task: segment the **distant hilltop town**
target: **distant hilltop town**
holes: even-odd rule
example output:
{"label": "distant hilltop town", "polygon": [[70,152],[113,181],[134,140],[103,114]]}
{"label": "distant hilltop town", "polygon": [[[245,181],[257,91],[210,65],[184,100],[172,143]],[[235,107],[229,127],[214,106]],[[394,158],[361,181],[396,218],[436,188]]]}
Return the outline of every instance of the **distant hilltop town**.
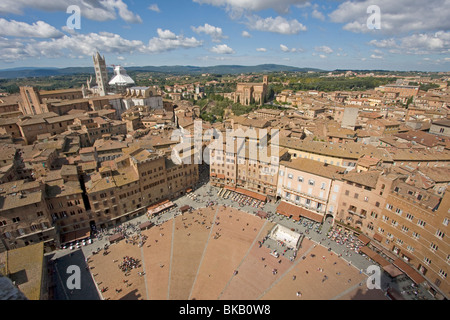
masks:
{"label": "distant hilltop town", "polygon": [[[271,74],[237,75],[235,91],[213,95],[232,105],[255,106],[249,113],[237,114],[228,108],[218,121],[207,121],[201,116],[219,103],[210,98],[208,88],[220,85],[220,79],[205,83],[185,83],[182,76],[175,85],[138,86],[122,66],[114,66],[114,77],[108,78],[106,59],[97,52],[93,57],[95,80],[91,77],[81,88],[44,91],[32,86],[20,86],[20,94],[0,96],[0,252],[9,252],[40,243],[43,252],[51,252],[70,242],[87,236],[95,229],[115,226],[169,200],[182,196],[203,183],[244,193],[251,197],[277,204],[277,212],[293,219],[305,218],[320,223],[330,218],[333,224],[370,240],[374,251],[389,261],[398,261],[437,297],[450,298],[450,288],[448,279],[450,202],[450,92],[448,75],[436,79],[412,77],[364,91],[280,90],[271,94]],[[171,139],[175,130],[193,136],[196,122],[205,130],[214,130],[226,135],[227,130],[256,130],[257,138],[246,136],[237,137],[234,150],[208,148],[208,141],[202,141],[202,152],[209,152],[211,164],[176,164],[171,157],[172,150],[179,142]],[[254,142],[260,148],[264,137],[270,144],[276,140],[276,152],[263,158],[238,151]],[[273,156],[279,161],[275,167],[270,160]],[[194,157],[194,153],[186,152],[182,157]],[[342,77],[357,76],[345,72]],[[428,91],[420,89],[432,83]]]}

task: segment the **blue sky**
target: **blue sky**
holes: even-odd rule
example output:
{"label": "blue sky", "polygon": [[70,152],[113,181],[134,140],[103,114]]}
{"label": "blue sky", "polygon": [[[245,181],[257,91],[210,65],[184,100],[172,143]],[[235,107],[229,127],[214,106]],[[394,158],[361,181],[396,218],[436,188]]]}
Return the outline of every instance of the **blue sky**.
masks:
{"label": "blue sky", "polygon": [[[284,64],[299,67],[313,67],[327,70],[342,69],[368,69],[450,71],[450,0],[396,0],[326,0],[318,1],[296,0],[170,0],[161,1],[123,0],[1,0],[0,5],[0,69],[24,66],[53,67],[92,66],[91,55],[97,50],[106,57],[107,63],[126,66],[167,65],[186,65],[207,66],[225,64],[256,65],[266,63]],[[81,11],[81,29],[69,29],[66,22],[71,15],[66,12],[69,5],[76,5]],[[379,20],[370,19],[369,23],[380,21],[380,29],[368,29],[368,19],[376,11],[366,11],[370,5],[376,5],[379,10]]]}

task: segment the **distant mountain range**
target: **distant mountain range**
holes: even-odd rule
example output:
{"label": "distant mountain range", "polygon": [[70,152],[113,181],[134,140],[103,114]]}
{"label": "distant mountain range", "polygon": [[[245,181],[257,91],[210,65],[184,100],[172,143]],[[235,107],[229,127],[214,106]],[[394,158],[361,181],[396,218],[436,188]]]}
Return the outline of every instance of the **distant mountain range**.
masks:
{"label": "distant mountain range", "polygon": [[[312,68],[300,68],[289,66],[273,64],[264,64],[262,65],[252,66],[230,65],[222,65],[205,67],[189,66],[155,66],[133,67],[126,67],[127,72],[151,72],[169,74],[230,74],[276,72],[310,72],[325,72],[323,70]],[[11,79],[20,78],[39,77],[56,76],[80,74],[94,74],[94,67],[49,68],[18,67],[20,68],[13,68],[0,70],[0,79]]]}

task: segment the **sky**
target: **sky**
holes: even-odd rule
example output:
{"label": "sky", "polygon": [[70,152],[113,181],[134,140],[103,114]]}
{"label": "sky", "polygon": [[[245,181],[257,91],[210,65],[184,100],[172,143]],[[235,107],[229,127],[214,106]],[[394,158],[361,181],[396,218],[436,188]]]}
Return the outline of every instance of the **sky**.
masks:
{"label": "sky", "polygon": [[410,71],[450,71],[450,0],[322,0],[318,1],[292,0],[97,0],[0,0],[0,69],[23,67],[61,67],[93,66],[92,55],[97,51],[105,56],[108,65],[137,66],[188,65],[194,66],[280,64],[298,67],[308,67],[326,70],[346,69]]}

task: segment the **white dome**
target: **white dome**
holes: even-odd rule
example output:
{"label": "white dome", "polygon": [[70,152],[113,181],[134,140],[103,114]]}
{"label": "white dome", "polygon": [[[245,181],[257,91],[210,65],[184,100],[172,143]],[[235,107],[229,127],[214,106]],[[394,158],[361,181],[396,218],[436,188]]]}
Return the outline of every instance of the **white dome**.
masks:
{"label": "white dome", "polygon": [[108,84],[112,86],[117,85],[125,86],[130,85],[134,85],[135,83],[133,79],[129,76],[127,75],[126,71],[123,67],[119,66],[116,66],[114,70],[115,75],[114,76]]}

